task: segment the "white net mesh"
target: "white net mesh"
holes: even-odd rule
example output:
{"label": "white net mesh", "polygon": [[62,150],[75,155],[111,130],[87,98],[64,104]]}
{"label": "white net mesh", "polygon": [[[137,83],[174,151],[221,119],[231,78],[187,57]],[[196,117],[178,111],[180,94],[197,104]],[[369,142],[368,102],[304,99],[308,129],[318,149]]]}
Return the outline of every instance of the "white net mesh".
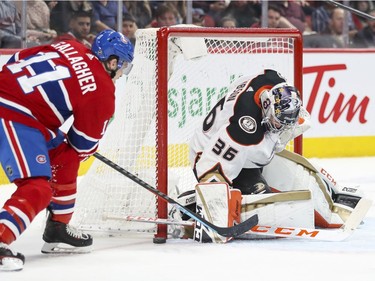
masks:
{"label": "white net mesh", "polygon": [[[202,119],[222,96],[226,94],[229,84],[241,76],[258,73],[265,68],[271,68],[277,70],[292,83],[294,82],[294,50],[295,39],[268,35],[261,36],[249,34],[233,37],[229,28],[226,35],[190,34],[168,37],[168,66],[157,65],[157,45],[156,28],[137,31],[134,66],[127,80],[124,92],[117,95],[116,114],[99,149],[100,153],[156,188],[158,180],[156,176],[158,153],[156,142],[158,114],[158,106],[167,101],[168,110],[168,182],[169,194],[172,198],[178,193],[194,188],[195,179],[191,171],[188,156],[188,144],[195,128],[200,125]],[[84,229],[118,232],[129,231],[156,232],[154,224],[115,220],[109,218],[129,215],[147,217],[157,217],[157,205],[155,196],[151,193],[96,159],[88,172],[79,183],[76,211],[72,222]],[[157,98],[157,83],[168,83],[168,100],[163,102]],[[168,67],[168,81],[161,81],[156,75],[158,67]]]}

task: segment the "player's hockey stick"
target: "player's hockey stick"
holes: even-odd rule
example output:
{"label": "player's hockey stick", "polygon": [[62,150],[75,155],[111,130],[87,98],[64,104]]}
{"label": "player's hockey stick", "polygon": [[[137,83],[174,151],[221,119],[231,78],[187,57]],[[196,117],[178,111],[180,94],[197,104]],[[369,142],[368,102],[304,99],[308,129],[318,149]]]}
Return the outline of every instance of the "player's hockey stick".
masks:
{"label": "player's hockey stick", "polygon": [[[259,236],[263,236],[277,238],[275,237],[290,238],[305,239],[319,241],[343,241],[352,235],[365,216],[372,204],[372,200],[362,198],[347,220],[341,228],[333,229],[314,229],[299,227],[266,226],[256,225],[243,234],[250,236],[243,236],[243,238],[259,238]],[[161,224],[174,225],[194,226],[194,221],[185,221],[169,219],[151,218],[136,216],[108,216],[104,218],[106,219],[119,220]]]}
{"label": "player's hockey stick", "polygon": [[173,225],[194,226],[196,222],[192,221],[188,221],[171,219],[167,218],[168,219],[158,218],[154,218],[137,216],[133,216],[129,215],[123,216],[103,215],[103,219],[106,220],[128,221],[146,223],[162,224]]}
{"label": "player's hockey stick", "polygon": [[182,212],[195,220],[199,222],[208,228],[216,232],[220,235],[226,237],[232,237],[240,235],[244,233],[253,227],[258,224],[258,215],[254,215],[245,221],[237,225],[230,227],[221,227],[214,225],[200,216],[194,212],[183,206],[173,199],[162,192],[153,187],[139,178],[118,165],[102,155],[97,152],[94,152],[93,156],[104,163],[127,177],[154,194],[160,197],[167,202],[173,205]]}

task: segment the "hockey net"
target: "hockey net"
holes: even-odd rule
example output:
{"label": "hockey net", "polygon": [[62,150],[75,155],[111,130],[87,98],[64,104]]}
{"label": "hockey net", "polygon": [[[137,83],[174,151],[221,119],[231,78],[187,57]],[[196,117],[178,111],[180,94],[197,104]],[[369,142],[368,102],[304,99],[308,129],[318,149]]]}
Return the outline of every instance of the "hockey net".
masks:
{"label": "hockey net", "polygon": [[[132,71],[127,78],[125,88],[116,97],[116,113],[99,148],[100,153],[149,184],[174,198],[180,193],[194,188],[196,181],[190,168],[188,148],[189,139],[204,117],[221,97],[227,93],[229,84],[241,76],[259,73],[268,67],[277,70],[290,82],[302,91],[302,41],[300,33],[294,30],[274,29],[243,29],[201,28],[187,26],[138,30]],[[155,237],[166,238],[168,229],[166,225],[160,225],[115,219],[120,217],[137,216],[144,218],[166,218],[168,210],[167,204],[148,191],[96,159],[86,174],[79,182],[76,209],[72,223],[82,229],[114,234],[130,231],[154,233]],[[301,138],[288,144],[288,149],[301,153]]]}

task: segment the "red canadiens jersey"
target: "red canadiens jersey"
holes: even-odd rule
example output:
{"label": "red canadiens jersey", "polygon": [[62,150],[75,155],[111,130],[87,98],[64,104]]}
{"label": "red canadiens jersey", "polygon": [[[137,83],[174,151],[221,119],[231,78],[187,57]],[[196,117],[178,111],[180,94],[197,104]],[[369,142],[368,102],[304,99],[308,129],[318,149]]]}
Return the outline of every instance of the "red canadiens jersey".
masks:
{"label": "red canadiens jersey", "polygon": [[276,150],[279,146],[279,135],[268,132],[262,122],[262,112],[260,104],[260,95],[265,89],[270,90],[273,86],[286,81],[276,71],[270,70],[265,70],[264,73],[254,77],[244,77],[233,83],[227,95],[220,100],[218,102],[209,113],[204,120],[202,125],[197,130],[190,144],[190,159],[194,166],[199,180],[211,171],[218,170],[227,180],[230,183],[235,179],[243,168],[259,168],[268,164],[272,159]]}
{"label": "red canadiens jersey", "polygon": [[13,55],[6,65],[4,65],[0,74],[0,117],[37,128],[42,131],[47,141],[55,137],[59,127],[70,117],[74,117],[73,123],[67,134],[68,141],[79,154],[92,154],[96,149],[99,141],[103,136],[108,123],[114,112],[115,102],[115,88],[114,84],[101,63],[92,52],[83,45],[72,40],[59,42],[51,45],[39,46],[23,50]]}

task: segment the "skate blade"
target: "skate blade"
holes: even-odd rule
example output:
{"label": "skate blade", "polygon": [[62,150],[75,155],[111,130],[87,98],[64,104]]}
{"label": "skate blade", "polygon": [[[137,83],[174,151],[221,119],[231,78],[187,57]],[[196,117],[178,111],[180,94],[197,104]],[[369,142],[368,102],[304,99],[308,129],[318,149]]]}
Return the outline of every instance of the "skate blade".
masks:
{"label": "skate blade", "polygon": [[83,254],[91,252],[92,249],[92,245],[84,247],[75,247],[68,244],[62,243],[45,243],[40,251],[45,254]]}
{"label": "skate blade", "polygon": [[19,271],[23,269],[23,261],[17,258],[9,257],[3,257],[1,261],[0,267],[0,271]]}

